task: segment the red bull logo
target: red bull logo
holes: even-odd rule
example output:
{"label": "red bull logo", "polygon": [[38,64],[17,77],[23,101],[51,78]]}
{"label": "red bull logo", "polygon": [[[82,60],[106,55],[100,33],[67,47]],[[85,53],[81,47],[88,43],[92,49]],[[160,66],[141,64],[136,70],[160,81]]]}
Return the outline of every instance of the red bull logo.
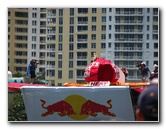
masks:
{"label": "red bull logo", "polygon": [[46,105],[46,101],[41,99],[42,105],[41,105],[43,109],[45,109],[47,110],[40,115],[43,117],[47,117],[48,115],[52,115],[56,113],[60,116],[62,117],[67,116],[71,118],[71,119],[78,120],[83,120],[90,116],[95,117],[100,113],[100,114],[105,115],[112,117],[116,117],[116,114],[113,113],[108,110],[112,108],[111,100],[107,100],[106,103],[107,101],[108,106],[103,105],[92,101],[93,100],[88,100],[83,97],[79,95],[71,95],[69,96],[63,100],[60,101],[47,106],[44,105]]}

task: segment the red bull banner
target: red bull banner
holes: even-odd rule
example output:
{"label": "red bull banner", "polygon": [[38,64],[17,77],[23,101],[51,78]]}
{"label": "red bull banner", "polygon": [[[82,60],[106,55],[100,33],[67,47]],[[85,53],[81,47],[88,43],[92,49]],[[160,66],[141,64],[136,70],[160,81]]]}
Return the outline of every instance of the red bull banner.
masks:
{"label": "red bull banner", "polygon": [[25,106],[26,114],[27,112],[28,121],[52,121],[56,122],[63,121],[76,121],[78,122],[87,121],[135,121],[134,113],[132,105],[132,102],[128,86],[122,86],[92,87],[48,87],[22,86],[21,89]]}

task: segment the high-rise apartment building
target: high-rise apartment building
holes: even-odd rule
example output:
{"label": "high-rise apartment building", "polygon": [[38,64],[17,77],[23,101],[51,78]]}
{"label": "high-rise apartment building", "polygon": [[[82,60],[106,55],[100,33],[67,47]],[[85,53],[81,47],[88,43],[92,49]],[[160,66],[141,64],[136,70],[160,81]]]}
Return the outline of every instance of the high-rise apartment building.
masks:
{"label": "high-rise apartment building", "polygon": [[159,14],[158,8],[9,8],[8,11],[8,70],[14,73],[18,71],[25,73],[28,65],[31,59],[38,59],[40,64],[37,69],[37,72],[45,73],[45,78],[52,84],[61,86],[66,82],[70,82],[85,83],[84,75],[84,71],[91,62],[93,57],[93,53],[96,52],[98,56],[110,60],[118,66],[120,67],[124,66],[129,70],[128,81],[140,81],[140,74],[136,65],[140,62],[144,61],[152,72],[154,63],[158,64],[159,50],[159,42],[158,38],[159,32],[158,28],[159,24],[158,18]]}

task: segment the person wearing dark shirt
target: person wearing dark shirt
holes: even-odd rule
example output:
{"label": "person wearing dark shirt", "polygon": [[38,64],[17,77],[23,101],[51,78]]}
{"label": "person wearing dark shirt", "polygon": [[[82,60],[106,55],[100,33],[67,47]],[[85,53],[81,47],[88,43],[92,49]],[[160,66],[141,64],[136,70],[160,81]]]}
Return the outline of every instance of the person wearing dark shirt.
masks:
{"label": "person wearing dark shirt", "polygon": [[148,77],[148,71],[150,75],[151,73],[148,67],[147,68],[145,62],[142,62],[141,65],[141,69],[140,70],[142,82],[146,82],[146,78]]}
{"label": "person wearing dark shirt", "polygon": [[153,70],[154,74],[154,78],[158,78],[158,66],[159,65],[155,64],[154,64],[153,68],[154,66],[154,72]]}
{"label": "person wearing dark shirt", "polygon": [[37,64],[35,60],[31,60],[27,70],[27,75],[30,76],[31,79],[30,82],[32,86],[34,82],[36,76],[35,73],[38,63]]}
{"label": "person wearing dark shirt", "polygon": [[121,67],[123,68],[121,69],[125,76],[125,83],[127,81],[128,71],[125,67]]}

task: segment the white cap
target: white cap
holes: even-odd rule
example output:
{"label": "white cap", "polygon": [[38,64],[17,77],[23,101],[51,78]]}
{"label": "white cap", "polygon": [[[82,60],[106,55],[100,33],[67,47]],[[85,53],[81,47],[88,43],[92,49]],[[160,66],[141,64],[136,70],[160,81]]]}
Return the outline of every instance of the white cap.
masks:
{"label": "white cap", "polygon": [[153,67],[154,67],[154,68],[159,66],[156,64],[155,63]]}
{"label": "white cap", "polygon": [[140,63],[146,65],[145,62]]}

